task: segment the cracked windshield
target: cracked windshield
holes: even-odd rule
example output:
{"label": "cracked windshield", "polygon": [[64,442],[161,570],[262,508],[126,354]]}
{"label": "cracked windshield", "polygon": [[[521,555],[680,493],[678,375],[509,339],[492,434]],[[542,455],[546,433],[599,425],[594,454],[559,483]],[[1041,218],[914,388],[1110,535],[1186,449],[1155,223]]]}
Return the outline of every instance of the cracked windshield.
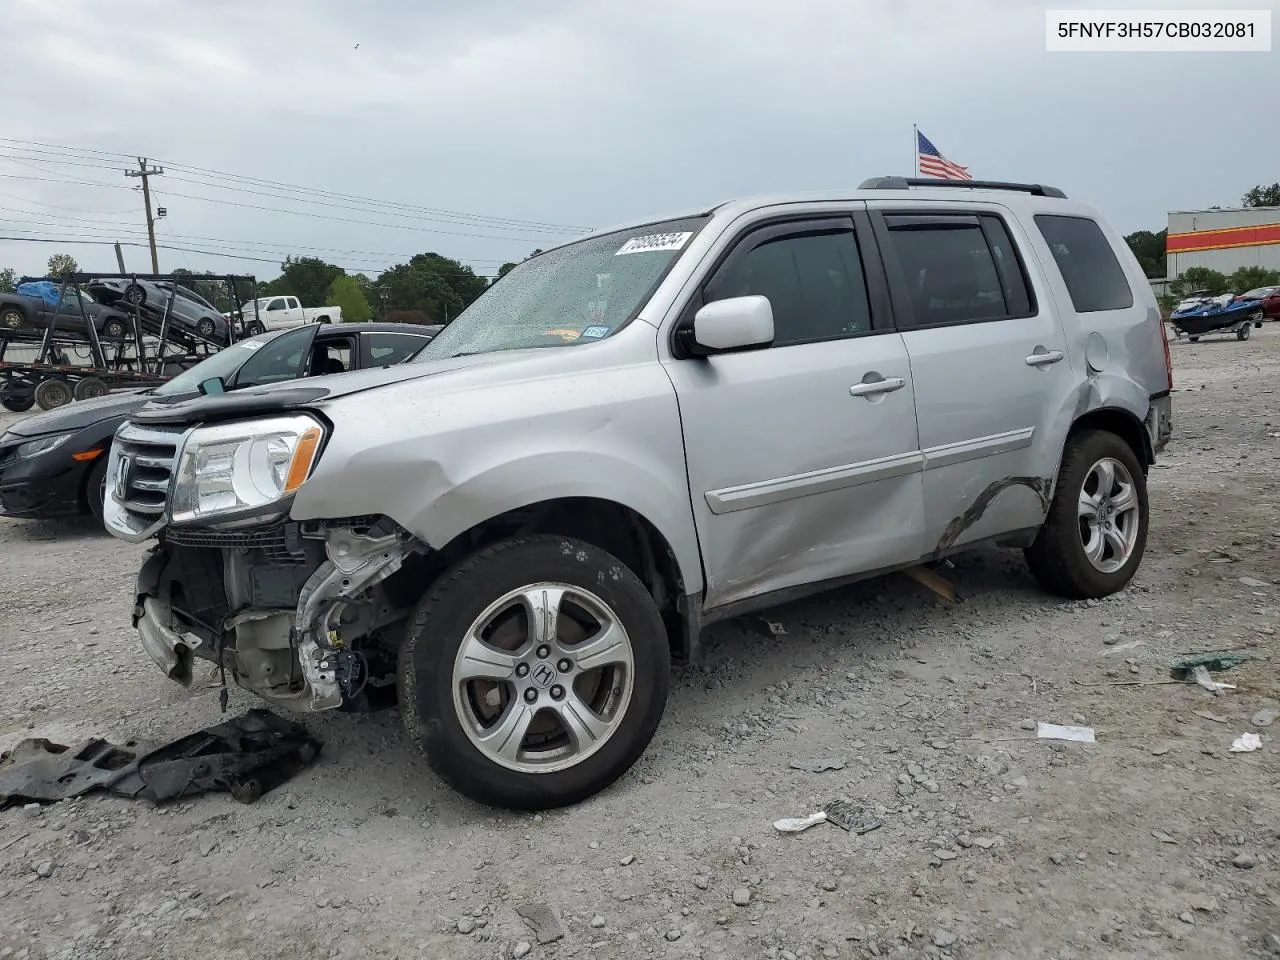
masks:
{"label": "cracked windshield", "polygon": [[656,285],[707,219],[687,218],[615,232],[536,255],[510,271],[440,333],[413,361],[418,362],[499,351],[572,345],[606,338],[634,317]]}

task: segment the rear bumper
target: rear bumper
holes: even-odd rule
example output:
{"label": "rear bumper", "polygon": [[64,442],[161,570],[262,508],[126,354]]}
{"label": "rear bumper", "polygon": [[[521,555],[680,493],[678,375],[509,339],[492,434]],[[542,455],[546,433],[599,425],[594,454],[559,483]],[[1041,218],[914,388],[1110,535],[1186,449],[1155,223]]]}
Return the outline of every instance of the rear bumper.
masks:
{"label": "rear bumper", "polygon": [[1146,426],[1151,442],[1153,452],[1158,455],[1165,449],[1172,435],[1173,427],[1171,396],[1166,393],[1151,398],[1150,406],[1146,422]]}

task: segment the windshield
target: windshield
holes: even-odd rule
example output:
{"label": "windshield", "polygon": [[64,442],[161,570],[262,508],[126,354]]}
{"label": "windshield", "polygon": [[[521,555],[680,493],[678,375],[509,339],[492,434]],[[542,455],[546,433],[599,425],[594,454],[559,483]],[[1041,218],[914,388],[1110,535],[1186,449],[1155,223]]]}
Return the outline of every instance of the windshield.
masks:
{"label": "windshield", "polygon": [[178,375],[154,391],[158,396],[170,396],[197,392],[200,383],[213,378],[220,378],[227,383],[244,363],[263,345],[281,334],[275,331],[239,341]]}
{"label": "windshield", "polygon": [[411,361],[420,362],[455,356],[526,348],[559,347],[600,340],[617,331],[638,313],[681,252],[709,218],[701,217],[658,223],[587,239],[546,252],[521,263],[498,281],[448,325]]}
{"label": "windshield", "polygon": [[1241,295],[1242,298],[1249,299],[1262,299],[1271,294],[1272,290],[1277,289],[1270,287],[1263,287],[1251,290]]}

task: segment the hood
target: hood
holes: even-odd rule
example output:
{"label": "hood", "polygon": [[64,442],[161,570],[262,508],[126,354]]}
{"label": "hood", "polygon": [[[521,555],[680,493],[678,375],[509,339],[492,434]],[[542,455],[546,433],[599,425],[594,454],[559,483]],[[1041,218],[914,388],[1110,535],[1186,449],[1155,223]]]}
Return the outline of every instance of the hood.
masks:
{"label": "hood", "polygon": [[11,434],[31,437],[82,429],[110,417],[126,415],[146,404],[149,398],[145,392],[135,391],[74,402],[50,411],[25,418],[9,427]]}
{"label": "hood", "polygon": [[[455,373],[474,376],[476,387],[497,380],[552,373],[564,369],[565,349],[526,349],[402,364],[390,367],[349,372],[243,389],[212,396],[200,396],[178,403],[149,403],[131,417],[139,423],[184,424],[209,420],[272,413],[300,407],[321,407],[327,401],[387,385]],[[577,347],[568,350],[585,350],[590,348]]]}

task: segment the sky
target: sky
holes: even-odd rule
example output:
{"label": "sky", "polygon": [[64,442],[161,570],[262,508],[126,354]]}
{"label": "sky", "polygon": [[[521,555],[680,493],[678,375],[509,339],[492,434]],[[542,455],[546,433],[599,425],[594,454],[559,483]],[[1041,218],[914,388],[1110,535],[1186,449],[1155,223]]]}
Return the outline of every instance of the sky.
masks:
{"label": "sky", "polygon": [[[142,156],[166,171],[153,179],[161,271],[184,268],[274,277],[285,254],[312,255],[370,275],[427,250],[460,259],[482,274],[591,229],[759,193],[852,188],[869,176],[913,173],[913,124],[977,178],[1050,183],[1099,207],[1121,231],[1165,228],[1167,210],[1236,205],[1248,187],[1280,180],[1280,45],[1271,53],[1047,53],[1044,6],[999,0],[499,0],[473,4],[391,0],[4,0],[0,5],[0,57],[8,83],[0,105],[0,238],[0,263],[24,274],[42,273],[49,254],[69,251],[85,270],[113,270],[118,239],[129,270],[149,270],[140,182],[123,175]],[[1129,0],[1125,8],[1278,9],[1280,0],[1152,4]],[[1058,0],[1054,9],[1101,7]]]}

